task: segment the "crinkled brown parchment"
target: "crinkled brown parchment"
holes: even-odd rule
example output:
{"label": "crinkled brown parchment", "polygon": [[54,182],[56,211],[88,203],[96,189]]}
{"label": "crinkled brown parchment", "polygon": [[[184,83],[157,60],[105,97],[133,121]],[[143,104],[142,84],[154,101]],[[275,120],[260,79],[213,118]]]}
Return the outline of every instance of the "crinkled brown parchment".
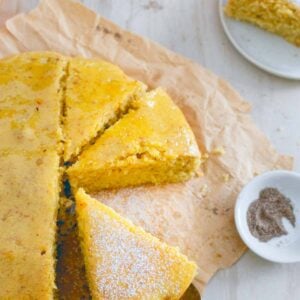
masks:
{"label": "crinkled brown parchment", "polygon": [[0,33],[0,56],[27,50],[51,50],[70,55],[80,55],[86,57],[101,57],[118,65],[129,75],[146,83],[152,88],[159,86],[164,87],[183,111],[196,136],[201,150],[209,156],[203,167],[204,176],[192,180],[186,183],[163,186],[129,188],[117,191],[106,191],[98,194],[97,198],[102,201],[161,239],[172,245],[177,246],[187,255],[198,263],[199,271],[194,283],[201,292],[216,270],[230,266],[240,258],[246,248],[240,239],[234,225],[233,210],[236,197],[243,185],[255,175],[271,169],[289,169],[292,165],[291,158],[279,155],[260,130],[258,130],[249,116],[250,107],[232,88],[229,84],[190,60],[174,53],[143,37],[130,33],[86,8],[77,2],[58,0],[43,0],[37,8],[27,14],[22,14],[9,19]]}

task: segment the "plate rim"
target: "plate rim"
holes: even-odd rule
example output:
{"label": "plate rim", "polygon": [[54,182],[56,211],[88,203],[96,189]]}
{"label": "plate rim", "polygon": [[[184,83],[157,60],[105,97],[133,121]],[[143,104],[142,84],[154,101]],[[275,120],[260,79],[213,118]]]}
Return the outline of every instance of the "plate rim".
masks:
{"label": "plate rim", "polygon": [[228,18],[225,16],[224,9],[224,2],[227,0],[219,0],[219,15],[221,22],[222,26],[227,37],[232,44],[239,53],[246,59],[259,68],[269,73],[277,76],[282,78],[295,80],[300,80],[300,74],[298,75],[292,75],[288,73],[284,72],[279,72],[273,69],[268,67],[262,63],[259,62],[240,47],[232,35],[226,23],[225,18]]}

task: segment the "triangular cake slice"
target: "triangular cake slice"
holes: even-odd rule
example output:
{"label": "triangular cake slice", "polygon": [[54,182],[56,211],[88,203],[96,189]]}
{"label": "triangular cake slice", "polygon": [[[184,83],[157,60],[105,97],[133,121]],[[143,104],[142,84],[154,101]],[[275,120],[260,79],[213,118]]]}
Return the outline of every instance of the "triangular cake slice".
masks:
{"label": "triangular cake slice", "polygon": [[89,286],[93,299],[109,299],[113,300],[122,299],[179,299],[190,284],[196,273],[196,264],[190,261],[175,248],[167,245],[119,215],[113,210],[87,195],[83,189],[79,189],[76,195],[76,211],[82,250],[84,258]]}
{"label": "triangular cake slice", "polygon": [[142,92],[146,88],[143,84],[126,76],[122,70],[116,66],[101,60],[90,60],[78,57],[70,60],[66,85],[65,102],[65,120],[64,124],[65,134],[65,161],[68,161],[80,153],[83,147],[87,144],[107,127],[118,119],[130,106],[130,102]]}
{"label": "triangular cake slice", "polygon": [[61,82],[64,78],[67,61],[64,57],[56,53],[44,52],[29,52],[0,60],[0,127],[0,152],[30,151],[40,149],[57,150],[57,145],[62,139],[62,131],[60,127],[63,90],[61,86]]}
{"label": "triangular cake slice", "polygon": [[59,182],[59,157],[55,151],[28,152],[20,154],[14,154],[0,155],[0,283],[0,299],[53,299],[55,286],[55,256],[56,216],[58,207],[60,187]]}
{"label": "triangular cake slice", "polygon": [[180,110],[163,90],[159,89],[149,93],[143,98],[137,100],[133,109],[105,132],[96,142],[83,152],[76,163],[68,169],[68,173],[73,188],[84,187],[88,192],[92,192],[107,188],[131,186],[148,183],[154,184],[185,181],[195,174],[200,164],[200,153],[194,135]]}

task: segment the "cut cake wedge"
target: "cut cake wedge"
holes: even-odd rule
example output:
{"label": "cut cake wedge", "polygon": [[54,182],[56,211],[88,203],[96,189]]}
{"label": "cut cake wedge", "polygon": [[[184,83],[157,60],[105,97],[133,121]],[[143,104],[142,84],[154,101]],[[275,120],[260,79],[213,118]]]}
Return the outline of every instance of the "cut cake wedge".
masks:
{"label": "cut cake wedge", "polygon": [[93,145],[83,151],[77,162],[68,169],[68,173],[72,186],[75,190],[80,187],[84,187],[89,192],[94,192],[101,189],[131,186],[149,183],[155,184],[185,181],[195,174],[200,164],[200,153],[194,135],[180,110],[163,90],[157,89],[136,100],[134,108],[99,137]]}
{"label": "cut cake wedge", "polygon": [[68,71],[68,76],[66,84],[65,105],[64,111],[65,115],[64,127],[65,131],[65,161],[68,161],[80,153],[83,147],[99,134],[103,132],[107,127],[113,123],[124,113],[129,109],[132,100],[145,90],[145,85],[126,76],[122,70],[116,66],[101,60],[90,60],[76,57],[70,60]]}
{"label": "cut cake wedge", "polygon": [[93,299],[125,300],[130,299],[179,299],[190,284],[196,273],[197,266],[180,253],[178,249],[167,245],[119,215],[113,210],[87,195],[83,189],[79,189],[76,195],[76,211],[82,250],[84,258],[89,286]]}

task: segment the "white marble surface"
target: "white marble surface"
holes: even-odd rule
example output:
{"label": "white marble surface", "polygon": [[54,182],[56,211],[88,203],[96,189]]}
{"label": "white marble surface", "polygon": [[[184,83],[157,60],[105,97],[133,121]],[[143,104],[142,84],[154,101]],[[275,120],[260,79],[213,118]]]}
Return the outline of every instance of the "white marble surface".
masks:
{"label": "white marble surface", "polygon": [[[257,124],[272,141],[276,148],[280,151],[295,156],[295,170],[300,171],[300,81],[290,81],[278,78],[261,71],[242,58],[230,44],[223,32],[218,16],[218,0],[159,0],[155,1],[143,0],[82,0],[83,3],[122,26],[137,33],[148,37],[175,51],[179,52],[203,65],[229,81],[241,94],[253,104],[253,116]],[[230,269],[219,271],[209,283],[203,298],[205,300],[300,300],[300,263],[287,265],[269,263],[248,252],[243,256],[241,260]],[[23,0],[22,7],[30,8],[38,1],[34,0]]]}

